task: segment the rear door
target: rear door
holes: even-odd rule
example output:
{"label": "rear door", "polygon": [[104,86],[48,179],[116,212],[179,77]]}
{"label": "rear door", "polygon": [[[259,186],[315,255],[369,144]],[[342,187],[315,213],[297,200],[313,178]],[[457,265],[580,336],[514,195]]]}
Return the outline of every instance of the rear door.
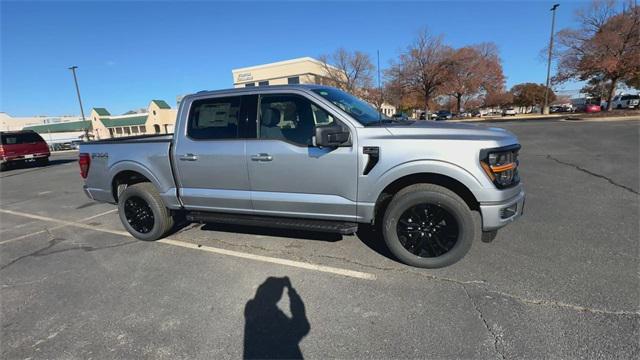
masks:
{"label": "rear door", "polygon": [[[356,219],[357,171],[357,159],[356,146],[332,148],[320,148],[313,145],[312,139],[317,125],[326,125],[334,123],[347,127],[332,114],[302,95],[288,93],[274,94],[260,95],[258,132],[257,140],[247,140],[247,161],[252,192],[253,206],[257,214],[340,220],[352,220]],[[353,131],[351,138],[355,138]]]}
{"label": "rear door", "polygon": [[[189,108],[186,126],[181,127],[182,134],[176,133],[176,141],[173,158],[180,195],[185,208],[192,210],[202,210],[226,212],[251,212],[250,188],[247,169],[244,133],[249,115],[241,108],[249,108],[246,102],[256,101],[257,96],[223,96],[218,97],[192,100],[190,104],[186,104]],[[253,111],[253,123],[255,128],[255,117],[256,107]]]}

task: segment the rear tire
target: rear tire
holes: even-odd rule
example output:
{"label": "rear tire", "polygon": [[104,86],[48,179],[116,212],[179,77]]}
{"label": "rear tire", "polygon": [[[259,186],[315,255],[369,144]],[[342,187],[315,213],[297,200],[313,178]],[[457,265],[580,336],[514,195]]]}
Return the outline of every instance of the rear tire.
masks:
{"label": "rear tire", "polygon": [[159,239],[166,235],[174,225],[174,221],[169,211],[164,204],[159,194],[152,183],[145,182],[136,184],[129,186],[119,195],[118,202],[118,206],[119,216],[123,225],[128,232],[136,238],[145,241],[151,241]]}
{"label": "rear tire", "polygon": [[438,268],[450,265],[464,257],[471,247],[476,231],[472,212],[462,198],[453,192],[441,186],[430,184],[416,184],[403,189],[394,196],[385,213],[382,224],[382,231],[384,239],[389,249],[399,260],[408,265],[425,268]]}
{"label": "rear tire", "polygon": [[47,157],[45,158],[39,158],[36,160],[36,164],[39,166],[45,166],[49,164],[49,158]]}

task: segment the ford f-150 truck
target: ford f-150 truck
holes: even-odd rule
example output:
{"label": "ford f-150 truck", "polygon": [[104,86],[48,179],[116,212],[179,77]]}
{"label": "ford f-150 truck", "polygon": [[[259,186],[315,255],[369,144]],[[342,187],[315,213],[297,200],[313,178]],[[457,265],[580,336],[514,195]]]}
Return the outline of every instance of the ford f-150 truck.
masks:
{"label": "ford f-150 truck", "polygon": [[[522,215],[525,196],[518,172],[518,139],[506,130],[470,125],[386,118],[367,103],[354,96],[334,88],[316,85],[286,85],[201,92],[184,97],[179,108],[174,134],[105,140],[81,144],[79,158],[85,193],[94,200],[117,204],[122,225],[135,237],[144,240],[157,240],[170,232],[177,217],[195,222],[216,222],[353,234],[361,223],[377,229],[392,253],[401,261],[414,266],[432,268],[449,265],[464,257],[480,230],[491,234]],[[479,212],[482,222],[474,221],[474,212]]]}

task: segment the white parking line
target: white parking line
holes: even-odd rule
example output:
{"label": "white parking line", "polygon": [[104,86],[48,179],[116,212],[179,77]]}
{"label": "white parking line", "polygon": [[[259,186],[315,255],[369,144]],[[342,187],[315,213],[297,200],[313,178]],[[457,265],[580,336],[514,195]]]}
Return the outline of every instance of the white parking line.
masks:
{"label": "white parking line", "polygon": [[[167,238],[156,241],[160,243],[213,253],[247,259],[299,268],[361,279],[368,280],[375,280],[376,276],[374,274],[310,263],[266,256],[258,255],[195,244]],[[39,215],[26,213],[10,210],[0,209],[0,212],[13,215],[44,221],[52,222],[60,224],[57,228],[67,226],[71,226],[85,229],[128,237],[133,237],[127,232],[100,228],[93,226],[71,221],[56,219]]]}
{"label": "white parking line", "polygon": [[[65,224],[64,225],[60,225],[50,228],[43,230],[38,231],[20,236],[5,240],[0,241],[0,245],[1,245],[26,238],[44,233],[64,227],[69,225]],[[118,211],[117,208],[85,218],[78,220],[81,222],[90,220]],[[37,219],[40,220],[42,219]]]}

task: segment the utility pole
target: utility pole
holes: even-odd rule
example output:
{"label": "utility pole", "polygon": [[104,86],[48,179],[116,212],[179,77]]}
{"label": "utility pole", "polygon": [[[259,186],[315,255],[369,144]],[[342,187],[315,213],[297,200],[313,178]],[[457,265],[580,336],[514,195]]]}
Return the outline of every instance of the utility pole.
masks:
{"label": "utility pole", "polygon": [[383,95],[382,91],[380,73],[380,57],[379,50],[377,50],[377,77],[378,87],[380,95],[380,101],[379,112],[381,112],[382,108],[383,99]]}
{"label": "utility pole", "polygon": [[85,135],[85,141],[89,141],[89,131],[85,124],[85,117],[80,93],[76,74],[76,70],[78,67],[74,65],[74,66],[69,67],[68,69],[72,71],[76,90],[79,103],[81,112]]}
{"label": "utility pole", "polygon": [[552,57],[553,43],[555,27],[555,20],[556,10],[560,5],[555,3],[550,10],[552,13],[552,19],[550,40],[549,47],[548,57],[547,72],[546,85],[545,89],[544,102],[542,110],[543,115],[549,113],[548,95],[550,83],[551,59]]}

